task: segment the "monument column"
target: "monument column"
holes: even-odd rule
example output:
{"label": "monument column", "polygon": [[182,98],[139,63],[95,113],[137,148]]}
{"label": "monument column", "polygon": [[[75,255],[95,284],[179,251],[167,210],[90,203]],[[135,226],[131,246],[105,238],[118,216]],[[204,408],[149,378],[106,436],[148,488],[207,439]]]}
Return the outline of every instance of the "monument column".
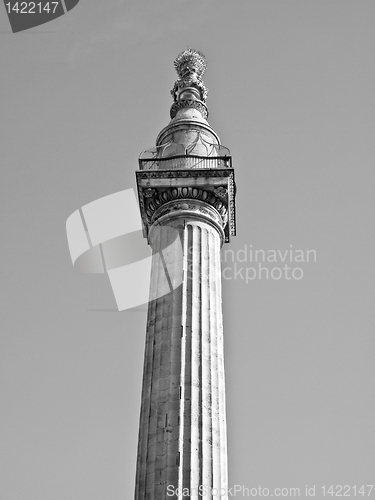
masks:
{"label": "monument column", "polygon": [[229,150],[221,146],[218,136],[206,120],[208,113],[205,103],[207,92],[201,78],[206,67],[205,57],[200,53],[189,48],[177,57],[175,66],[179,76],[172,91],[174,102],[171,109],[171,123],[158,135],[156,148],[143,152],[140,158],[140,170],[136,173],[140,206],[144,232],[153,251],[147,324],[135,492],[135,500],[157,500],[176,499],[187,491],[191,500],[202,498],[228,500],[227,451],[225,404],[220,248],[235,232],[234,203],[234,177]]}

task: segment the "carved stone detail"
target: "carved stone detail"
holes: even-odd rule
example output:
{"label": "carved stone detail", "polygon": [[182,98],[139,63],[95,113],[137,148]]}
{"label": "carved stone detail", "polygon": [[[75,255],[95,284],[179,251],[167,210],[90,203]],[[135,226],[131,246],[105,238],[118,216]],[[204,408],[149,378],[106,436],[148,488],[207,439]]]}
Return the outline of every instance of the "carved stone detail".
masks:
{"label": "carved stone detail", "polygon": [[191,78],[193,77],[189,77],[184,79],[180,79],[175,82],[173,88],[170,92],[174,99],[174,101],[177,101],[180,90],[186,88],[192,87],[198,90],[201,99],[204,103],[206,101],[208,94],[208,90],[205,86],[202,80],[196,79]]}
{"label": "carved stone detail", "polygon": [[[191,177],[196,179],[202,176],[202,172],[197,169],[191,169],[187,170],[170,170],[172,171],[154,170],[140,171],[139,176],[142,179],[174,178],[187,178]],[[226,168],[225,170],[224,169],[213,169],[205,169],[205,175],[211,177],[233,177],[233,169]]]}
{"label": "carved stone detail", "polygon": [[174,65],[179,77],[171,91],[174,101],[177,101],[180,89],[187,88],[193,88],[197,89],[203,102],[206,100],[208,92],[202,80],[202,78],[207,66],[205,56],[200,52],[190,48],[180,53],[174,62]]}
{"label": "carved stone detail", "polygon": [[197,109],[202,115],[204,119],[207,119],[208,115],[208,110],[206,105],[201,101],[199,100],[190,99],[186,100],[179,100],[173,103],[170,110],[170,115],[172,119],[177,115],[177,113],[180,109],[187,108],[191,107]]}
{"label": "carved stone detail", "polygon": [[203,53],[200,52],[189,47],[189,48],[178,55],[174,62],[175,68],[180,78],[184,78],[188,74],[196,74],[197,78],[202,78],[203,75],[207,67],[206,59]]}
{"label": "carved stone detail", "polygon": [[227,189],[225,187],[219,186],[218,188],[214,189],[214,193],[218,196],[222,198],[224,198],[227,194]]}
{"label": "carved stone detail", "polygon": [[[148,199],[144,208],[148,218],[148,222],[151,223],[155,220],[154,214],[158,209],[172,200],[183,199],[185,200],[194,199],[200,200],[213,207],[220,215],[222,219],[221,223],[222,227],[225,227],[227,219],[226,215],[227,213],[227,208],[225,203],[208,190],[195,187],[176,187],[160,191],[158,194]],[[147,188],[143,192],[149,193],[151,188]],[[187,209],[187,207],[182,207],[182,209]],[[205,213],[203,209],[200,212]],[[156,189],[152,191],[156,193]]]}
{"label": "carved stone detail", "polygon": [[230,229],[230,234],[236,235],[235,212],[235,201],[234,203],[235,195],[235,188],[234,177],[233,175],[229,177],[229,189],[230,211],[230,219],[229,223]]}
{"label": "carved stone detail", "polygon": [[[235,220],[235,207],[234,200],[235,192],[234,173],[233,168],[215,169],[192,169],[167,171],[169,170],[141,170],[136,173],[140,208],[144,234],[146,238],[150,226],[155,219],[154,216],[157,210],[171,201],[190,203],[195,200],[203,202],[202,206],[212,207],[221,219],[220,225],[224,230],[226,243],[230,240],[230,236],[234,236],[236,231]],[[151,193],[150,188],[155,190],[155,195],[149,198],[146,194]],[[184,178],[189,185],[184,186]],[[225,195],[223,189],[228,190]],[[220,185],[221,179],[224,185]]]}
{"label": "carved stone detail", "polygon": [[143,193],[146,198],[150,198],[154,196],[157,192],[155,189],[149,188],[144,190],[143,189]]}

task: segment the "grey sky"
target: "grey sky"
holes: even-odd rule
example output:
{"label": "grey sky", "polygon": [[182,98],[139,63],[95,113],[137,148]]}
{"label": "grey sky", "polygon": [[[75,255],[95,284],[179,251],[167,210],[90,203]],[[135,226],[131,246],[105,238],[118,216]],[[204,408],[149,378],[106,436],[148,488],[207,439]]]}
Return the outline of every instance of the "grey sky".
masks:
{"label": "grey sky", "polygon": [[188,45],[206,54],[208,65],[204,80],[208,90],[209,122],[232,153],[237,182],[237,235],[224,249],[290,249],[316,249],[317,261],[299,264],[304,273],[302,280],[223,280],[223,296],[230,484],[250,487],[301,487],[316,485],[316,498],[322,498],[320,486],[373,484],[375,466],[374,329],[374,104],[375,2],[368,0],[157,1],[83,0],[71,12],[50,23],[19,34],[11,34],[5,10],[0,12],[1,117],[1,204],[2,240],[0,426],[0,500],[126,500],[133,497],[146,316],[142,309],[119,313],[106,276],[79,274],[71,267],[64,222],[79,207],[109,194],[135,186],[138,153],[154,144],[158,132],[169,122],[170,91],[176,78],[172,61]]}

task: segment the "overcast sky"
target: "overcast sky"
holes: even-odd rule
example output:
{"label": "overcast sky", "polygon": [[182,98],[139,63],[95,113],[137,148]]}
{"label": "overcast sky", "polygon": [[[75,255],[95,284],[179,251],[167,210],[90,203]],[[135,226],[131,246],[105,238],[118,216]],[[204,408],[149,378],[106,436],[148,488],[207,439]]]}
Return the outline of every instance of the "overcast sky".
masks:
{"label": "overcast sky", "polygon": [[[133,498],[146,319],[144,308],[118,313],[107,275],[80,274],[72,268],[64,226],[69,215],[83,205],[114,192],[134,187],[139,152],[154,145],[157,134],[169,122],[170,91],[176,78],[172,60],[188,45],[206,54],[208,66],[204,79],[208,90],[209,121],[232,154],[237,182],[237,235],[224,249],[234,250],[235,262],[227,255],[223,297],[230,486],[295,487],[316,486],[316,498],[323,498],[321,486],[374,484],[375,457],[374,338],[374,121],[375,2],[371,0],[155,0],[151,1],[83,0],[68,14],[29,31],[12,34],[4,8],[0,13],[0,98],[2,270],[1,277],[0,500],[116,500]],[[235,270],[259,265],[249,261],[249,249],[316,251],[316,261],[287,263],[303,270],[302,279],[255,278],[247,282]],[[270,270],[286,265],[279,261],[262,264]]]}

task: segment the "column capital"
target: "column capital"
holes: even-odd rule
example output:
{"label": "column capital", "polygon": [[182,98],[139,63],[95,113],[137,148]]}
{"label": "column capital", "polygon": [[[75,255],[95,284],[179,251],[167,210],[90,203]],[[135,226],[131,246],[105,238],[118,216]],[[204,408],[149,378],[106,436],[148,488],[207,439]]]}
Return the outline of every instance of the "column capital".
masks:
{"label": "column capital", "polygon": [[217,227],[225,242],[229,242],[231,236],[235,236],[235,213],[234,198],[235,192],[234,173],[233,168],[215,169],[159,170],[140,171],[136,172],[138,192],[144,237],[147,237],[150,227],[163,216],[163,219],[177,216],[182,218],[197,217],[204,220]]}

